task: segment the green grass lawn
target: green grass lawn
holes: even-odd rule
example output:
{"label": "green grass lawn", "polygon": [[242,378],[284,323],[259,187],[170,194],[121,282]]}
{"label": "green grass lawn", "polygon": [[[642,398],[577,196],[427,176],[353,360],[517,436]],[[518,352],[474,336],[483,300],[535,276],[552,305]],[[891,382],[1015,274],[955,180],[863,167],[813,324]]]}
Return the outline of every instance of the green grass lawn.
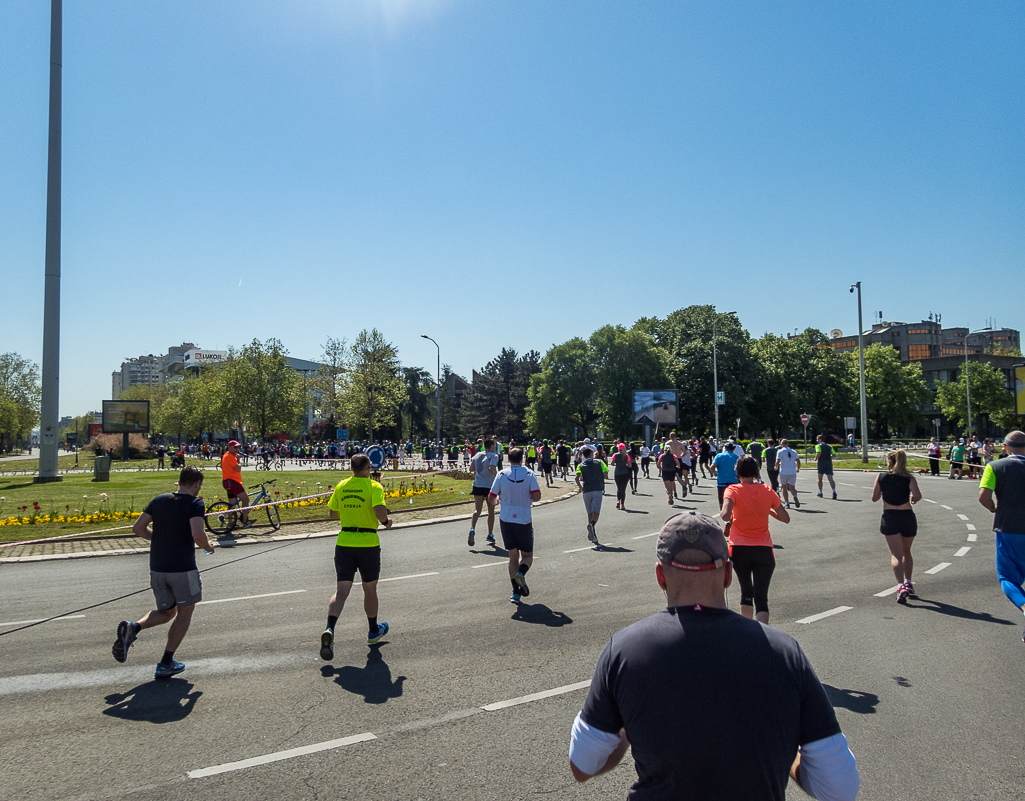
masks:
{"label": "green grass lawn", "polygon": [[[34,485],[30,476],[0,476],[0,543],[91,531],[131,524],[150,500],[157,495],[175,490],[177,471],[112,473],[110,482],[94,482],[90,475],[65,475],[63,481]],[[280,501],[331,491],[336,484],[352,474],[340,471],[303,471],[243,472],[246,488],[262,482],[277,482],[267,487],[274,501]],[[433,481],[434,491],[403,497],[386,497],[386,503],[392,510],[412,508],[469,500],[471,481],[443,476],[427,477],[428,484]],[[328,511],[322,500],[319,504],[282,508],[280,514],[283,523],[327,518]],[[205,504],[226,499],[218,471],[208,470],[202,495]],[[75,518],[58,522],[53,521],[14,525],[1,523],[13,517],[32,517],[34,512],[36,517],[51,514]],[[402,483],[408,491],[411,484],[411,477],[383,478],[386,495],[399,490]]]}

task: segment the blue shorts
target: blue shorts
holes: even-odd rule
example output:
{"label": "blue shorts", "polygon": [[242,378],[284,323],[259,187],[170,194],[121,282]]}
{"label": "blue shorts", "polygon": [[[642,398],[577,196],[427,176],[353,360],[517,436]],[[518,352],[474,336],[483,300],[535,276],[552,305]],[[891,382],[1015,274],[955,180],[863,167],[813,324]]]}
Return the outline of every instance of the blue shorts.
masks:
{"label": "blue shorts", "polygon": [[1005,594],[1019,609],[1025,602],[1025,594],[1021,591],[1025,582],[1025,534],[1012,534],[995,532],[996,546],[996,565],[998,578]]}

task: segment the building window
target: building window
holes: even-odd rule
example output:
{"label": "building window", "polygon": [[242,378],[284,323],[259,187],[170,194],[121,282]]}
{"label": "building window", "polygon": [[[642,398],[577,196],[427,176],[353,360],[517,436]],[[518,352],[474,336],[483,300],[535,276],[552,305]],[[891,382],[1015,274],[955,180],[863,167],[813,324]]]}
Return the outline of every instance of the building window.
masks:
{"label": "building window", "polygon": [[930,349],[929,345],[909,345],[908,350],[908,360],[920,360],[929,358],[929,353]]}

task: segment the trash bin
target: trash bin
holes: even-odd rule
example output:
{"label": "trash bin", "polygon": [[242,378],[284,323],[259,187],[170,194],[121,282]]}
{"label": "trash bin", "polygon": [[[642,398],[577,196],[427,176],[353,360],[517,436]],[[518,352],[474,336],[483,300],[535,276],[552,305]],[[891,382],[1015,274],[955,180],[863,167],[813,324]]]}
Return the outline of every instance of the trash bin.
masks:
{"label": "trash bin", "polygon": [[107,455],[96,455],[94,463],[94,477],[93,481],[100,482],[105,482],[110,480],[110,471],[111,457]]}

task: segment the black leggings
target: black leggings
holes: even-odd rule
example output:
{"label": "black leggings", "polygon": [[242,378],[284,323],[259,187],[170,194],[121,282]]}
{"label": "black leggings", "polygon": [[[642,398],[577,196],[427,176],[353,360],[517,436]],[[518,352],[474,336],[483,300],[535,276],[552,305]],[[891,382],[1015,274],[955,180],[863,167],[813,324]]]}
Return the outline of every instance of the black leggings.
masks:
{"label": "black leggings", "polygon": [[741,604],[747,606],[754,605],[756,612],[768,612],[768,591],[775,565],[774,553],[772,546],[747,546],[735,545],[730,548],[733,568],[741,587]]}
{"label": "black leggings", "polygon": [[617,489],[617,501],[621,503],[625,503],[626,493],[627,488],[631,480],[631,473],[626,472],[624,473],[615,473],[614,478]]}
{"label": "black leggings", "polygon": [[637,491],[638,483],[639,467],[635,458],[632,464],[630,476],[630,486],[633,491]]}

